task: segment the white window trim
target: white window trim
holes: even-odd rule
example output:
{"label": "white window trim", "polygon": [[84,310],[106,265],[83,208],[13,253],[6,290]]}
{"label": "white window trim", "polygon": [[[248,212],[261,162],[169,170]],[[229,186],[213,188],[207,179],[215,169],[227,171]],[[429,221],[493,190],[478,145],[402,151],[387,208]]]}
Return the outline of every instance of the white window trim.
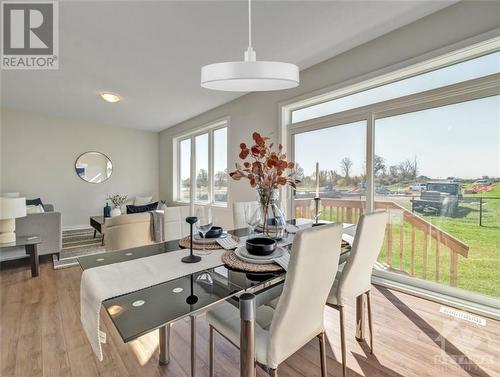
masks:
{"label": "white window trim", "polygon": [[[173,201],[175,204],[184,205],[193,203],[197,206],[208,206],[227,209],[230,195],[228,186],[227,202],[216,202],[214,194],[213,159],[213,154],[214,132],[220,129],[227,128],[227,140],[228,146],[227,161],[229,164],[230,117],[224,117],[186,132],[173,137],[173,153],[174,159],[173,163],[174,169],[173,190],[174,196]],[[195,137],[208,133],[208,153],[209,157],[208,166],[208,176],[209,202],[195,201],[196,174],[196,144]],[[190,201],[181,200],[180,184],[181,180],[180,176],[181,170],[180,143],[186,139],[191,139],[190,174],[191,178],[190,197]]]}
{"label": "white window trim", "polygon": [[[444,106],[500,94],[500,73],[466,81],[426,91],[320,117],[292,124],[292,111],[350,95],[362,91],[454,64],[500,50],[500,37],[495,37],[458,50],[447,53],[406,67],[383,73],[377,72],[325,89],[304,95],[279,104],[280,140],[286,147],[293,162],[295,155],[293,140],[295,134],[364,120],[367,122],[366,139],[367,188],[366,192],[367,212],[373,211],[374,187],[373,167],[375,132],[375,120],[381,118],[437,107]],[[461,291],[459,295],[455,289],[449,289],[448,296],[459,307],[459,301],[465,297],[472,303],[479,305],[483,303],[484,295],[467,291]],[[418,290],[428,289],[428,282],[417,279],[408,279],[408,287],[413,286],[416,294]],[[289,215],[293,213],[293,197],[282,195],[284,207]],[[386,273],[377,272],[375,279],[391,281],[394,277]]]}

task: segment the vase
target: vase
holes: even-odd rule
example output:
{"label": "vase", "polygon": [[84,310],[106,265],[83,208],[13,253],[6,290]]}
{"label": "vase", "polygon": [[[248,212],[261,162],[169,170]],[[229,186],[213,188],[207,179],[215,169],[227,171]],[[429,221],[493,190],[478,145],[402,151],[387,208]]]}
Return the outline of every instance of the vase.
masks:
{"label": "vase", "polygon": [[259,230],[265,235],[271,238],[278,240],[282,239],[285,234],[285,230],[286,220],[282,211],[279,205],[279,189],[257,188],[257,195],[259,204],[260,218]]}
{"label": "vase", "polygon": [[113,217],[121,215],[121,211],[119,207],[112,209],[110,214],[112,218]]}
{"label": "vase", "polygon": [[106,205],[103,209],[103,216],[106,218],[111,216],[111,208],[107,202]]}

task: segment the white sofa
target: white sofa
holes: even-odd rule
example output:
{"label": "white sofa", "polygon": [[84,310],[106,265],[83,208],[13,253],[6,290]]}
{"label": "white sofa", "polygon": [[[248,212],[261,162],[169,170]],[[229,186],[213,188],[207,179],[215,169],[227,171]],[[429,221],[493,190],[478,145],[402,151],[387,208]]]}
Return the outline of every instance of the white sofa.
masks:
{"label": "white sofa", "polygon": [[[106,251],[113,251],[131,248],[150,244],[154,243],[151,230],[151,215],[147,213],[141,213],[122,215],[106,219],[105,244]],[[189,206],[180,206],[176,207],[167,207],[160,211],[164,213],[164,221],[165,241],[179,239],[188,235],[190,230],[189,225],[185,222],[185,218],[189,216],[190,210]]]}

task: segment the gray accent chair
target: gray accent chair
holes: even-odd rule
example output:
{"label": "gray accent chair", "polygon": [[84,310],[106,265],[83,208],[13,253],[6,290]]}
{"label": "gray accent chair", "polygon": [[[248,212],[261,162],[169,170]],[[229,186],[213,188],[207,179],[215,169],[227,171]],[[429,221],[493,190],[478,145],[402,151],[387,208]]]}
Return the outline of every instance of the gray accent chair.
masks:
{"label": "gray accent chair", "polygon": [[30,214],[24,217],[16,219],[16,235],[38,235],[42,238],[42,243],[38,245],[38,255],[57,254],[58,258],[62,247],[62,218],[60,212],[54,212],[54,206],[51,204],[44,204],[45,213]]}

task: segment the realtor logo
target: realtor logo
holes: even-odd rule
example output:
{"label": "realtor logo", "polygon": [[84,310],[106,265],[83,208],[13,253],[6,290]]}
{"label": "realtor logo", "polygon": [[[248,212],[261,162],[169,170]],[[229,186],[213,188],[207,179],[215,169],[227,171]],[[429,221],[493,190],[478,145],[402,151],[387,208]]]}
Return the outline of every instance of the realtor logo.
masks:
{"label": "realtor logo", "polygon": [[23,1],[3,1],[1,9],[2,30],[1,63],[2,69],[58,69],[58,1],[27,2]]}

